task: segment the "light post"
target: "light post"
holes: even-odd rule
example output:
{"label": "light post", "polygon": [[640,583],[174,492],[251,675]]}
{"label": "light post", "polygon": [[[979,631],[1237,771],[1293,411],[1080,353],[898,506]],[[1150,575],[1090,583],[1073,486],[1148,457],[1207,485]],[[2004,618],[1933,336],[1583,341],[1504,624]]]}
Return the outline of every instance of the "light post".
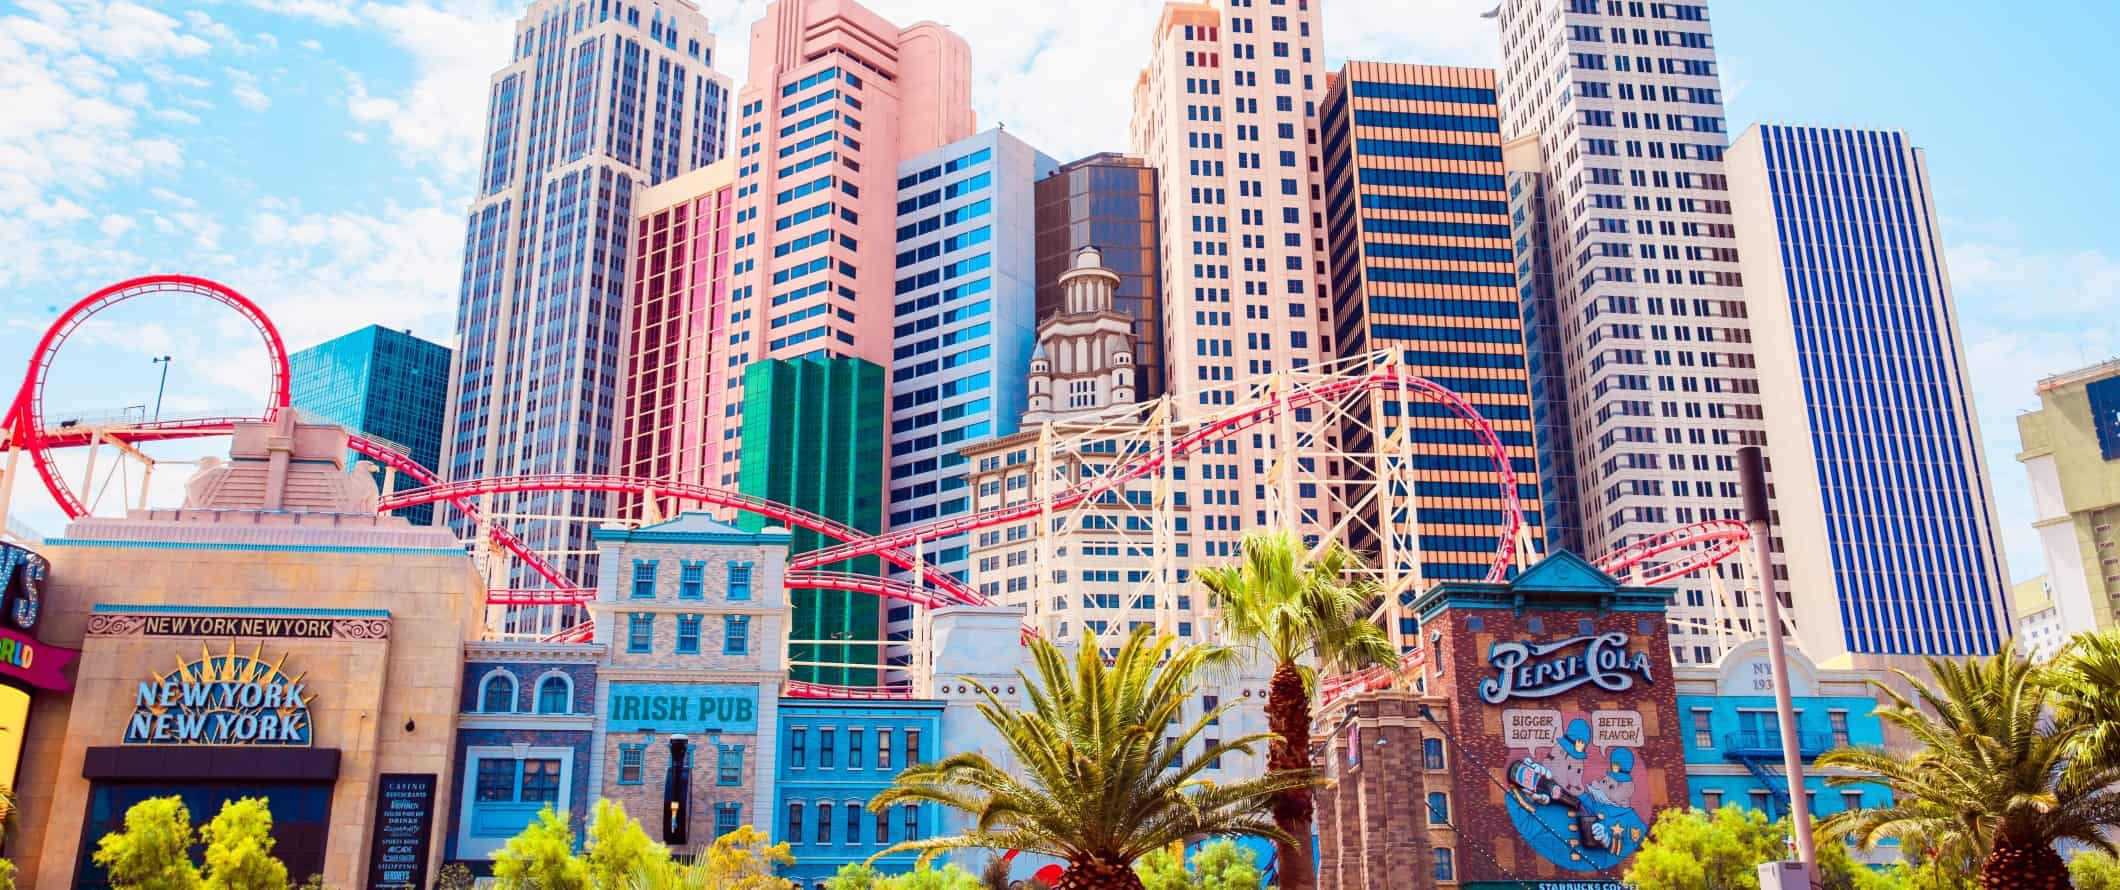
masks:
{"label": "light post", "polygon": [[156,398],[154,405],[153,419],[159,421],[160,408],[166,384],[171,356],[164,355],[152,359],[151,363],[160,365],[161,369]]}
{"label": "light post", "polygon": [[1803,871],[1803,886],[1811,886],[1817,863],[1799,736],[1790,687],[1779,599],[1771,559],[1771,533],[1762,448],[1747,445],[1737,452],[1745,520],[1752,539],[1759,593],[1764,599],[1769,659],[1790,808],[1790,817],[1797,857]]}

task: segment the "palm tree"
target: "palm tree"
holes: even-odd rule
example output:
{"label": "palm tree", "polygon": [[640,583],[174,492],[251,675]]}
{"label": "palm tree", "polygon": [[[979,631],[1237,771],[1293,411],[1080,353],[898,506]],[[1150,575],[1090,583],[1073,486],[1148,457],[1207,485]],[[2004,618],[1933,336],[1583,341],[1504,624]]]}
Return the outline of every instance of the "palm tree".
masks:
{"label": "palm tree", "polygon": [[2107,630],[2077,634],[2036,680],[2053,691],[2055,707],[2073,721],[2084,725],[2071,758],[2073,762],[2087,764],[2120,763],[2120,694],[2114,691],[2120,689],[2120,631]]}
{"label": "palm tree", "polygon": [[1202,715],[1180,731],[1169,734],[1203,671],[1212,669],[1226,651],[1196,646],[1174,647],[1174,639],[1138,628],[1107,663],[1093,634],[1072,659],[1047,640],[1030,641],[1037,679],[1021,671],[1028,708],[1002,702],[989,687],[979,708],[1018,764],[1007,769],[978,752],[955,753],[933,764],[911,766],[868,804],[872,812],[909,802],[932,802],[973,815],[973,826],[963,834],[898,843],[884,852],[919,851],[923,862],[944,851],[963,848],[1016,849],[1065,859],[1070,867],[1054,890],[1134,890],[1143,886],[1131,865],[1151,851],[1203,835],[1287,838],[1264,811],[1275,794],[1315,782],[1311,770],[1275,770],[1261,777],[1218,785],[1199,776],[1222,756],[1252,752],[1269,734],[1252,734],[1208,746],[1188,758],[1188,748],[1229,706]]}
{"label": "palm tree", "polygon": [[[1348,570],[1359,558],[1339,543],[1330,543],[1313,558],[1295,533],[1284,531],[1248,534],[1241,540],[1242,562],[1229,567],[1201,569],[1198,578],[1218,599],[1222,626],[1228,642],[1266,653],[1275,664],[1267,701],[1268,726],[1275,736],[1269,747],[1268,769],[1299,769],[1309,767],[1311,703],[1317,673],[1305,659],[1330,672],[1343,672],[1393,660],[1397,652],[1382,628],[1363,617],[1377,591],[1372,584],[1348,580]],[[1290,789],[1277,797],[1272,808],[1276,823],[1289,839],[1276,842],[1280,885],[1285,890],[1309,890],[1314,884],[1311,832],[1314,791],[1307,786]]]}
{"label": "palm tree", "polygon": [[1978,861],[1980,886],[1986,890],[2062,890],[2070,886],[2068,869],[2054,845],[2067,840],[2114,852],[2103,830],[2120,824],[2119,764],[2072,760],[2091,727],[2080,718],[2051,708],[2055,697],[2029,659],[2009,651],[1981,660],[1926,659],[1933,686],[1904,671],[1894,671],[1914,691],[1911,698],[1883,682],[1871,681],[1891,702],[1878,708],[1879,717],[1905,732],[1919,747],[1910,757],[1876,748],[1844,747],[1819,757],[1819,766],[1853,773],[1827,777],[1828,784],[1842,786],[1877,781],[1894,792],[1892,805],[1837,813],[1822,823],[1828,835],[1855,837],[1866,849],[1885,839],[1915,839],[1943,853]]}

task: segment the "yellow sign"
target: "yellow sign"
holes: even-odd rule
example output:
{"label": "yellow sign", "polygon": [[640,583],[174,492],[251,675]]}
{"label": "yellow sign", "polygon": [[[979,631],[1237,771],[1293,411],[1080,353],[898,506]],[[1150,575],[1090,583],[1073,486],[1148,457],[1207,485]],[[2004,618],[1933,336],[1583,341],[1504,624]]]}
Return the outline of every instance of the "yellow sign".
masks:
{"label": "yellow sign", "polygon": [[261,647],[247,655],[237,654],[232,640],[226,653],[215,655],[203,647],[201,659],[179,663],[176,670],[138,685],[134,710],[122,741],[130,745],[275,746],[308,747],[312,742],[312,728],[302,676],[289,677],[282,669],[286,655],[271,663],[261,660]]}

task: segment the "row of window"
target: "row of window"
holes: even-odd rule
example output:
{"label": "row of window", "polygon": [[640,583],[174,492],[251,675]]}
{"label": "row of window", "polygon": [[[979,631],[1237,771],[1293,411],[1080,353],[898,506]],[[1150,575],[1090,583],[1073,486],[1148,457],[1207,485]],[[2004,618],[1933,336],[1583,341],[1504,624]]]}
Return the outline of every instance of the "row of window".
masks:
{"label": "row of window", "polygon": [[[829,844],[834,842],[835,824],[835,802],[818,800],[809,810],[811,818],[806,818],[806,808],[804,802],[789,802],[786,806],[784,842],[792,844]],[[890,810],[874,814],[874,833],[866,841],[878,845],[919,839],[918,805],[907,804],[896,808],[899,815],[899,829],[896,837],[892,837]],[[846,801],[836,805],[843,813],[844,832],[839,842],[848,845],[857,845],[864,842],[862,835],[865,807],[861,801]]]}
{"label": "row of window", "polygon": [[[654,599],[657,593],[657,572],[660,561],[635,559],[633,565],[631,597],[635,599]],[[733,562],[726,565],[726,597],[730,600],[751,600],[753,564],[749,562]],[[680,562],[679,599],[703,600],[706,562],[685,560]]]}
{"label": "row of window", "polygon": [[[653,613],[630,613],[627,619],[627,652],[637,654],[654,652],[653,644],[657,615]],[[744,655],[748,653],[750,615],[723,615],[723,627],[722,655]],[[674,654],[702,654],[701,642],[703,615],[681,614],[677,616],[677,633]]]}
{"label": "row of window", "polygon": [[[793,726],[785,732],[788,746],[784,763],[788,769],[831,769],[840,766],[838,743],[844,734],[844,769],[861,770],[871,765],[864,750],[870,732],[860,727],[817,727]],[[893,728],[877,726],[874,730],[873,769],[889,770],[894,768]],[[921,730],[908,727],[896,732],[902,740],[903,766],[920,762]],[[812,759],[813,737],[815,755]]]}

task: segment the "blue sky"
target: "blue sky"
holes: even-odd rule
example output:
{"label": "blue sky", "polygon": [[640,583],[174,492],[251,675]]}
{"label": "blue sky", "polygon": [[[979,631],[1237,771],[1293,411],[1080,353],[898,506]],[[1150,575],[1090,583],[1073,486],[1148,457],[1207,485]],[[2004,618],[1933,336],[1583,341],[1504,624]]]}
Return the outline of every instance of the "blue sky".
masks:
{"label": "blue sky", "polygon": [[[0,376],[13,377],[56,310],[108,281],[156,270],[213,276],[265,304],[295,349],[374,321],[446,341],[451,330],[471,160],[477,151],[487,76],[503,61],[518,3],[486,0],[120,0],[13,0],[0,11],[0,319]],[[2098,155],[2120,141],[2109,107],[2120,96],[2098,40],[2120,24],[2114,8],[2093,3],[1967,4],[1722,0],[1713,13],[1732,130],[1762,120],[1904,128],[1928,152],[2014,576],[2041,572],[2011,417],[2030,404],[2036,378],[2120,353],[2120,226],[2109,212],[2119,195]],[[964,33],[974,48],[979,114],[1061,158],[1124,147],[1129,92],[1158,6],[1145,0],[1080,0],[1067,4],[873,0],[871,7],[901,23],[932,17]],[[262,400],[262,353],[242,323],[188,303],[121,306],[84,327],[54,372],[49,403],[54,410],[109,412],[154,400],[154,355],[173,354],[166,413],[242,411]],[[1493,65],[1498,51],[1484,0],[1318,0],[1325,10],[1328,57]],[[764,0],[703,0],[720,37],[720,68],[742,80],[746,35]],[[40,490],[18,488],[17,515],[51,532],[62,524]],[[180,459],[197,453],[168,445],[156,453]]]}

